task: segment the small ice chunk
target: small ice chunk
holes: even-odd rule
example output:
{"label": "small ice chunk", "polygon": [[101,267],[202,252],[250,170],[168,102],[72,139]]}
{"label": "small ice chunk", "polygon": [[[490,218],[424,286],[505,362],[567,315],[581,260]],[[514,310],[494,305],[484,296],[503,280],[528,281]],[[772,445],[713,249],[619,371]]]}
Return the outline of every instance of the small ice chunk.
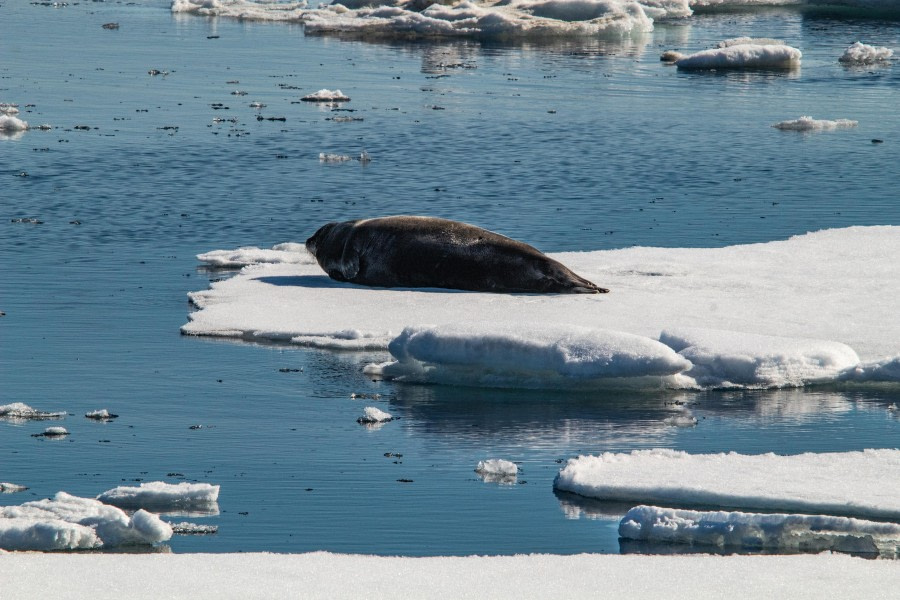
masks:
{"label": "small ice chunk", "polygon": [[319,161],[327,163],[337,163],[351,161],[352,157],[348,155],[343,155],[327,153],[319,153]]}
{"label": "small ice chunk", "polygon": [[0,114],[7,115],[15,115],[19,113],[19,109],[17,104],[9,103],[0,103]]}
{"label": "small ice chunk", "polygon": [[197,507],[205,507],[216,503],[219,494],[220,486],[203,483],[194,483],[182,482],[175,484],[171,484],[160,481],[141,483],[139,487],[120,486],[107,491],[99,495],[97,499],[108,504],[125,508],[150,508],[158,510],[166,510],[187,509]]}
{"label": "small ice chunk", "polygon": [[90,419],[97,420],[109,420],[113,419],[118,418],[118,415],[110,413],[107,409],[102,409],[98,410],[91,411],[85,414],[85,417]]}
{"label": "small ice chunk", "polygon": [[689,55],[677,60],[675,64],[679,69],[692,70],[738,69],[779,69],[792,68],[798,66],[802,57],[801,50],[786,45],[764,44],[739,44],[725,47],[706,50]]}
{"label": "small ice chunk", "polygon": [[182,522],[178,523],[170,523],[174,534],[185,535],[204,535],[215,534],[218,530],[218,526],[214,525],[206,525],[187,522]]}
{"label": "small ice chunk", "polygon": [[642,505],[629,510],[619,523],[619,537],[645,541],[765,550],[818,552],[831,551],[878,554],[895,557],[900,543],[900,525],[852,518],[821,515],[787,514],[766,514],[739,512],[681,510]]}
{"label": "small ice chunk", "polygon": [[802,131],[802,132],[831,130],[856,127],[859,121],[845,119],[829,120],[817,120],[810,116],[802,116],[797,119],[782,121],[771,126],[780,130],[791,131]]}
{"label": "small ice chunk", "polygon": [[28,487],[7,482],[0,482],[0,492],[5,494],[21,492],[29,489]]}
{"label": "small ice chunk", "polygon": [[42,420],[63,418],[66,414],[65,412],[52,412],[40,411],[20,402],[16,402],[5,405],[0,405],[0,419],[5,419],[17,421],[32,420]]}
{"label": "small ice chunk", "polygon": [[870,65],[882,62],[889,61],[893,55],[893,50],[886,47],[878,47],[865,44],[857,41],[846,49],[843,54],[838,60],[842,63],[848,65]]}
{"label": "small ice chunk", "polygon": [[518,466],[514,463],[510,461],[502,459],[488,459],[479,461],[475,469],[476,473],[488,475],[498,475],[510,477],[516,476],[518,472]]}
{"label": "small ice chunk", "polygon": [[302,101],[311,102],[346,102],[350,101],[350,98],[342,93],[339,89],[337,90],[320,89],[316,92],[305,96],[301,98]]}
{"label": "small ice chunk", "polygon": [[686,55],[680,52],[669,50],[663,52],[660,56],[660,61],[670,63],[674,63],[679,60],[685,57]]}
{"label": "small ice chunk", "polygon": [[385,423],[395,419],[394,416],[375,407],[364,407],[364,415],[358,418],[356,422],[363,424]]}
{"label": "small ice chunk", "polygon": [[57,426],[46,428],[42,433],[32,434],[32,437],[61,437],[69,435],[69,432],[63,427]]}
{"label": "small ice chunk", "polygon": [[697,418],[687,409],[679,414],[668,417],[663,420],[663,423],[670,426],[686,428],[696,426],[698,422]]}
{"label": "small ice chunk", "polygon": [[8,134],[26,131],[28,128],[28,123],[17,117],[7,114],[0,114],[0,133],[8,133]]}

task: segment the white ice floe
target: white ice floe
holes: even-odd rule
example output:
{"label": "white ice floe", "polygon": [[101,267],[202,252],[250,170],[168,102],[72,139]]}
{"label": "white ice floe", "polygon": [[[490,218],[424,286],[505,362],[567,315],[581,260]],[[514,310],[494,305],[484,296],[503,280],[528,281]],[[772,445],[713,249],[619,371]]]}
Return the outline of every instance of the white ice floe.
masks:
{"label": "white ice floe", "polygon": [[0,492],[5,494],[22,492],[28,489],[28,487],[20,485],[7,482],[0,482]]}
{"label": "white ice floe", "polygon": [[856,127],[859,121],[845,119],[831,120],[818,120],[808,116],[802,116],[798,119],[782,121],[771,126],[775,128],[788,131],[801,131],[805,132],[812,131],[822,131]]}
{"label": "white ice floe", "polygon": [[364,414],[357,419],[357,422],[364,424],[375,424],[388,422],[394,419],[392,415],[375,407],[364,407]]}
{"label": "white ice floe", "polygon": [[32,434],[32,437],[38,437],[59,438],[64,437],[69,435],[68,430],[63,427],[56,426],[46,428],[43,432],[36,434]]}
{"label": "white ice floe", "polygon": [[107,409],[100,409],[98,410],[90,411],[84,415],[85,417],[93,420],[104,421],[113,419],[118,418],[118,415],[110,413]]}
{"label": "white ice floe", "polygon": [[343,155],[323,152],[319,154],[319,161],[326,163],[334,163],[347,162],[352,160],[352,157],[348,155]]}
{"label": "white ice floe", "polygon": [[198,524],[190,522],[181,522],[177,523],[170,523],[174,534],[183,535],[208,535],[217,533],[218,529],[217,525]]}
{"label": "white ice floe", "polygon": [[669,506],[724,507],[745,510],[766,510],[883,519],[900,520],[900,478],[890,475],[900,472],[900,450],[871,450],[837,453],[809,453],[786,456],[772,454],[746,455],[734,453],[696,454],[664,449],[634,451],[630,453],[604,453],[598,456],[582,456],[571,459],[555,478],[554,485],[556,489],[592,498]]}
{"label": "white ice floe", "polygon": [[880,62],[889,61],[893,55],[893,50],[885,47],[877,47],[861,43],[857,41],[846,49],[839,60],[842,63],[850,65],[871,65]]}
{"label": "white ice floe", "polygon": [[287,2],[280,0],[173,0],[170,8],[173,13],[191,14],[210,17],[227,17],[245,20],[300,22],[303,12],[309,7],[305,0],[297,2]]}
{"label": "white ice floe", "polygon": [[66,416],[66,412],[50,412],[37,410],[24,403],[18,402],[5,405],[0,405],[0,419],[15,421],[35,420],[58,419],[62,418]]}
{"label": "white ice floe", "polygon": [[316,92],[302,97],[301,100],[308,102],[347,102],[351,99],[339,90],[321,89]]}
{"label": "white ice floe", "polygon": [[282,243],[274,246],[270,249],[262,249],[253,247],[247,248],[239,248],[235,250],[217,250],[198,255],[198,259],[214,267],[221,268],[234,268],[254,264],[274,263],[281,264],[289,263],[316,264],[315,258],[308,254],[302,244],[294,243]]}
{"label": "white ice floe", "polygon": [[680,69],[689,70],[748,69],[778,69],[793,68],[800,65],[802,54],[799,49],[785,45],[747,43],[705,50],[677,59],[674,64]]}
{"label": "white ice floe", "polygon": [[511,477],[515,477],[518,473],[518,466],[514,463],[510,461],[502,459],[486,459],[478,462],[474,472],[481,474]]}
{"label": "white ice floe", "polygon": [[171,484],[160,481],[141,483],[139,487],[120,486],[104,492],[97,497],[99,501],[124,508],[144,508],[165,511],[185,509],[202,508],[216,504],[221,486],[204,483],[194,483],[182,482],[175,484]]}
{"label": "white ice floe", "polygon": [[0,103],[0,115],[15,115],[20,113],[19,109],[17,104],[11,103]]}
{"label": "white ice floe", "polygon": [[[641,248],[549,255],[613,292],[602,295],[494,294],[431,289],[382,289],[337,282],[327,277],[304,248],[283,255],[280,262],[254,265],[254,250],[235,251],[234,264],[248,265],[236,276],[189,295],[198,310],[182,328],[184,334],[236,337],[251,340],[289,341],[318,348],[385,350],[396,337],[396,375],[413,379],[467,377],[469,383],[543,388],[590,377],[642,379],[641,385],[695,388],[719,383],[751,387],[780,387],[827,381],[900,381],[900,320],[894,318],[900,289],[900,227],[854,227],[806,234],[783,241],[711,249]],[[660,332],[670,332],[660,343]]]}
{"label": "white ice floe", "polygon": [[25,121],[9,114],[0,114],[0,133],[8,133],[10,134],[24,131],[28,129],[28,123]]}
{"label": "white ice floe", "polygon": [[93,499],[76,497],[59,491],[53,498],[29,502],[16,506],[0,507],[0,548],[8,550],[64,550],[151,544],[168,540],[172,534],[171,527],[153,514],[140,509],[131,516],[120,509]]}
{"label": "white ice floe", "polygon": [[900,548],[900,525],[852,518],[823,515],[781,514],[765,514],[737,512],[680,510],[641,505],[633,508],[621,519],[618,531],[621,538],[653,542],[739,548],[757,550],[818,552],[833,551],[873,554],[891,558],[896,557]]}
{"label": "white ice floe", "polygon": [[521,324],[474,322],[465,324],[428,327],[408,327],[390,343],[389,350],[396,360],[382,365],[370,365],[365,372],[408,381],[530,387],[581,385],[602,380],[643,377],[664,377],[686,371],[691,364],[667,346],[649,338],[627,333],[574,326],[547,326],[531,324],[525,329]]}

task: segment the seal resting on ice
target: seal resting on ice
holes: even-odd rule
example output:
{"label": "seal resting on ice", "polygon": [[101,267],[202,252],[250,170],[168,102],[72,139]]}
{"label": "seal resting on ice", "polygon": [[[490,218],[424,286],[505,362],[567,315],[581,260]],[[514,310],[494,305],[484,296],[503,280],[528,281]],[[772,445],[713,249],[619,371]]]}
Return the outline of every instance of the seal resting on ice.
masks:
{"label": "seal resting on ice", "polygon": [[605,293],[609,291],[577,275],[561,263],[546,256],[532,246],[466,223],[437,218],[418,216],[391,216],[325,224],[306,243],[306,247],[326,273],[335,280],[377,287],[430,287],[501,293]]}

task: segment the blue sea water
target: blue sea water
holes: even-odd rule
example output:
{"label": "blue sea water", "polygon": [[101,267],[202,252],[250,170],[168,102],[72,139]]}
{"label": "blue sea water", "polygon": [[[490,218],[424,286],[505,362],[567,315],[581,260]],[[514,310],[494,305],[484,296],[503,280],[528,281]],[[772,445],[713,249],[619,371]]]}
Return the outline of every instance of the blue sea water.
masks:
{"label": "blue sea water", "polygon": [[[0,403],[23,402],[43,410],[68,410],[66,440],[32,439],[48,422],[0,423],[0,480],[30,486],[24,493],[0,496],[3,505],[49,496],[59,490],[85,496],[138,481],[203,481],[222,485],[219,515],[194,520],[220,526],[216,536],[175,536],[168,545],[176,552],[299,551],[319,550],[410,555],[542,552],[621,552],[614,518],[584,518],[596,509],[553,494],[551,483],[563,459],[578,454],[665,446],[695,452],[803,452],[898,446],[900,423],[885,407],[900,398],[897,388],[845,388],[688,394],[563,393],[418,386],[369,381],[360,371],[382,354],[337,353],[180,337],[179,330],[191,309],[185,295],[226,274],[201,268],[194,255],[213,249],[304,240],[324,221],[413,212],[468,221],[531,243],[548,252],[632,246],[697,247],[771,241],[821,228],[900,223],[896,186],[900,149],[900,66],[846,68],[836,58],[854,41],[900,49],[900,22],[858,15],[776,8],[700,13],[637,38],[529,43],[363,41],[304,35],[302,25],[172,16],[168,2],[6,3],[0,4],[0,102],[16,102],[28,123],[53,125],[0,143]],[[693,51],[740,34],[784,39],[805,53],[800,70],[686,74],[658,61],[661,50]],[[774,130],[773,123],[805,115],[859,120],[855,129],[809,134]],[[516,485],[485,484],[472,471],[479,460],[495,457],[518,461],[522,470]],[[382,394],[376,405],[401,419],[370,431],[354,422],[371,400],[350,399],[353,393]],[[302,94],[337,87],[353,99],[338,112],[298,101]],[[701,423],[689,430],[662,425],[674,401],[690,403]],[[372,163],[321,164],[319,152],[357,155],[366,150]],[[81,415],[102,407],[122,416],[104,425]]]}

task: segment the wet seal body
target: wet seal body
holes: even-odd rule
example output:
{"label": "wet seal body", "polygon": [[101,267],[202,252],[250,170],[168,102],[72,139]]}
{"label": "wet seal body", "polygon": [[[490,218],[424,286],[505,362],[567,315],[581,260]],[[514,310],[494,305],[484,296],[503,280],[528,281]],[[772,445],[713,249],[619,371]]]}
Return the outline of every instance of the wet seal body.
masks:
{"label": "wet seal body", "polygon": [[444,219],[418,216],[393,216],[326,224],[307,240],[306,246],[329,276],[336,280],[377,287],[430,287],[501,293],[604,293],[608,291],[577,275],[568,268],[529,245],[472,225]]}

